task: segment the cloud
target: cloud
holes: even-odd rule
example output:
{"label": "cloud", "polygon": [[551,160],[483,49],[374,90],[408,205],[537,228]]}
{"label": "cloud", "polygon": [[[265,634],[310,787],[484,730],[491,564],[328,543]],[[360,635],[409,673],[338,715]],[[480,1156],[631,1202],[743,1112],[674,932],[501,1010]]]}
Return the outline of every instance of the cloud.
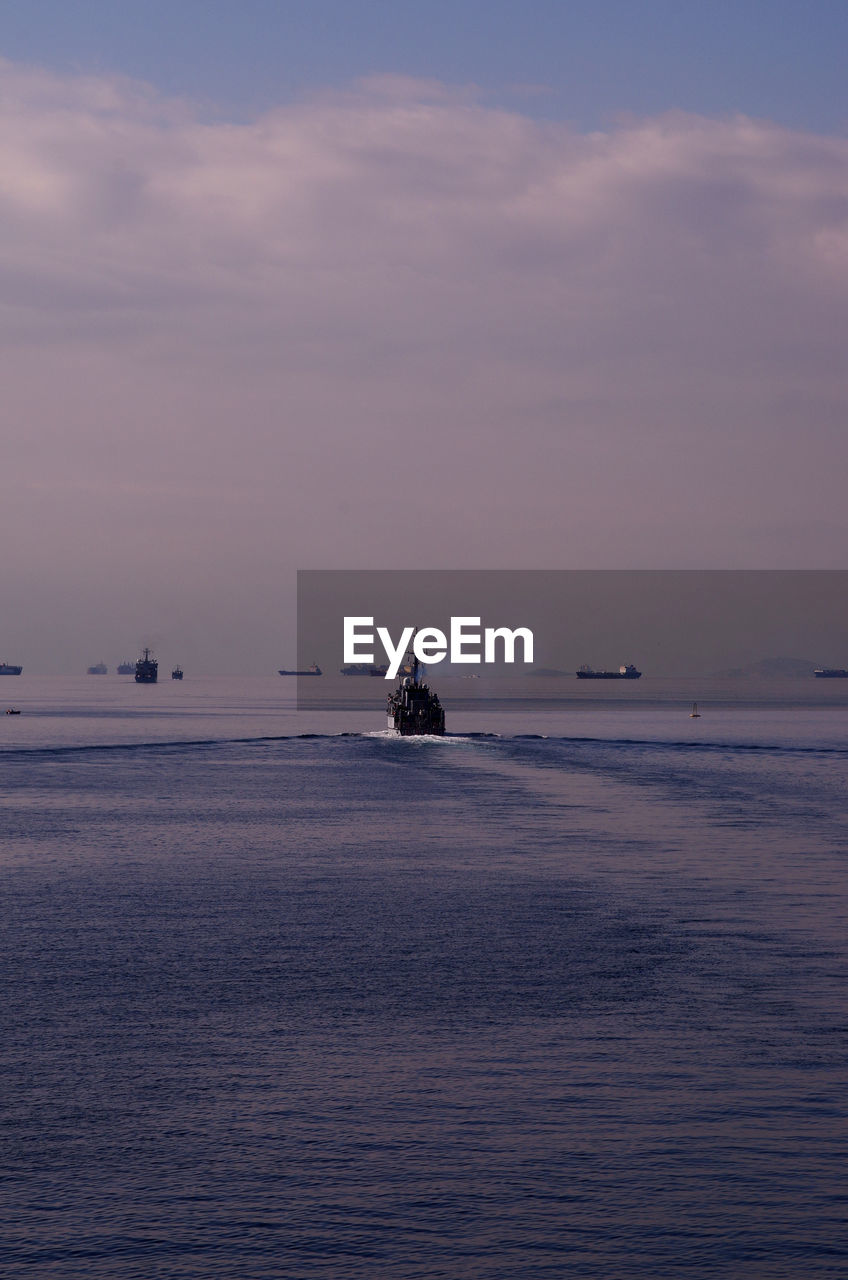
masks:
{"label": "cloud", "polygon": [[[713,120],[674,112],[589,134],[485,105],[474,93],[388,75],[278,108],[248,123],[230,124],[120,78],[66,76],[0,63],[0,325],[8,464],[0,481],[24,580],[36,567],[84,565],[99,527],[125,565],[137,561],[139,544],[165,577],[188,572],[179,545],[190,546],[195,581],[219,583],[220,574],[267,573],[275,555],[290,565],[399,563],[572,565],[623,564],[841,564],[846,461],[844,343],[848,278],[848,141],[740,117]],[[117,501],[125,532],[113,531]]]}

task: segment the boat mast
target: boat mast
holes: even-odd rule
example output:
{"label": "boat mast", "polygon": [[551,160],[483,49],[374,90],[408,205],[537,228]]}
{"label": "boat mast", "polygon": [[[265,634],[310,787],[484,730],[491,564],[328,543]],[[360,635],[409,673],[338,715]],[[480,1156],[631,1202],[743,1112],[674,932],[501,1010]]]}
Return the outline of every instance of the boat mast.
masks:
{"label": "boat mast", "polygon": [[420,665],[417,657],[415,653],[414,645],[418,628],[414,629],[407,655],[410,659],[411,674],[413,684],[417,685],[419,682],[419,669]]}

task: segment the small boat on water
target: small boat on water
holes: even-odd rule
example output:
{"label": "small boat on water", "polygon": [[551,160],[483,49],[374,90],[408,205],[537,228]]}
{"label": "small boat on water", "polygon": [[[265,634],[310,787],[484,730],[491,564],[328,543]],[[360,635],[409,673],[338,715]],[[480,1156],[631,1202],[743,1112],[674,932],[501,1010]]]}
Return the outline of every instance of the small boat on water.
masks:
{"label": "small boat on water", "polygon": [[178,665],[172,670],[171,675],[172,680],[182,681],[184,674],[182,670]]}
{"label": "small boat on water", "polygon": [[138,659],[135,665],[135,681],[138,683],[156,683],[158,679],[158,662],[150,653],[149,649],[145,647],[142,657]]}
{"label": "small boat on water", "polygon": [[697,702],[693,702],[692,706],[692,710],[689,714],[689,718],[700,718],[700,713],[698,710],[698,706]]}
{"label": "small boat on water", "polygon": [[22,672],[22,666],[3,662],[0,662],[0,675],[20,675]]}
{"label": "small boat on water", "polygon": [[399,673],[397,688],[388,695],[387,704],[388,727],[402,736],[443,736],[445,732],[445,714],[438,697],[421,678],[422,669],[411,645],[404,666]]}
{"label": "small boat on water", "polygon": [[7,708],[5,714],[8,715],[20,715],[21,713],[20,709],[13,708],[9,707],[11,708]]}
{"label": "small boat on water", "polygon": [[87,670],[87,674],[92,675],[104,675],[108,673],[108,667],[102,660],[101,661],[91,666]]}
{"label": "small boat on water", "polygon": [[324,673],[317,663],[313,663],[307,670],[287,669],[279,669],[278,672],[281,676],[320,676]]}
{"label": "small boat on water", "polygon": [[134,675],[136,667],[136,663],[126,660],[118,664],[116,669],[118,675]]}

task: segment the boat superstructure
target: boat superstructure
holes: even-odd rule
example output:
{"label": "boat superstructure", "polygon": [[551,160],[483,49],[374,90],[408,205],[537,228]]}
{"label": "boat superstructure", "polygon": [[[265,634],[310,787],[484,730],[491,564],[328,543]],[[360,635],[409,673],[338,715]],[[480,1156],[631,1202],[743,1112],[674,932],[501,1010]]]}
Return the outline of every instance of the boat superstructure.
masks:
{"label": "boat superstructure", "polygon": [[388,695],[387,704],[388,726],[402,736],[443,736],[445,732],[445,714],[438,697],[422,679],[422,668],[411,646],[399,675],[396,688]]}

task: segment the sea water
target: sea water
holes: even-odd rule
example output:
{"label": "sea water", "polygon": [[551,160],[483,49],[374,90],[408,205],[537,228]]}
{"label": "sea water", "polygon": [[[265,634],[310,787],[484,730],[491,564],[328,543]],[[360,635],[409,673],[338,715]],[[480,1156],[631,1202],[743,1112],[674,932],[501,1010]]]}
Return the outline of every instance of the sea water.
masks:
{"label": "sea water", "polygon": [[266,1278],[763,1277],[848,1276],[845,1181],[848,936],[848,690],[839,682],[640,682],[638,689],[543,686],[530,698],[445,680],[446,740],[395,739],[383,730],[382,681],[358,681],[353,709],[296,712],[287,680],[193,680],[144,688],[114,677],[44,680],[7,677],[0,694],[23,714],[0,718],[3,1025],[0,1275],[17,1278]]}

